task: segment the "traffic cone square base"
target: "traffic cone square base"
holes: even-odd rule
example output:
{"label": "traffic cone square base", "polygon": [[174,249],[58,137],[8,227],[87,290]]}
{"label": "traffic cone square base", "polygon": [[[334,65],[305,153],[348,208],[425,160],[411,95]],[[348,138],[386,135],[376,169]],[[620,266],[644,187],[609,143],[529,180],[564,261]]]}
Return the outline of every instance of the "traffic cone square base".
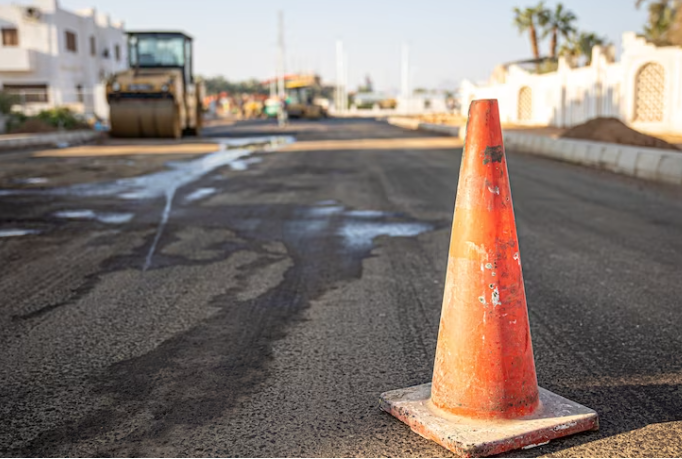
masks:
{"label": "traffic cone square base", "polygon": [[494,455],[521,448],[527,448],[542,445],[556,438],[590,430],[598,430],[599,424],[597,412],[539,387],[540,406],[533,414],[524,417],[511,419],[477,420],[445,413],[433,407],[430,401],[431,393],[431,383],[403,389],[390,391],[381,395],[381,408],[405,423],[415,432],[423,437],[434,441],[461,457],[480,457]]}

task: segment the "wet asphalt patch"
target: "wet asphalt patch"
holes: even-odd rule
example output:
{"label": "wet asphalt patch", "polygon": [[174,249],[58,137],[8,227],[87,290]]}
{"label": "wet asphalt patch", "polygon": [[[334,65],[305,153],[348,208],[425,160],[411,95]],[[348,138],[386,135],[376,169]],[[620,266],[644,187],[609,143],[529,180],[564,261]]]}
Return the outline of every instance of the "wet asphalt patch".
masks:
{"label": "wet asphalt patch", "polygon": [[[177,205],[169,210],[165,231],[151,242],[156,248],[149,270],[154,271],[176,266],[207,266],[245,251],[258,254],[258,259],[242,267],[239,277],[243,283],[269,266],[291,260],[279,284],[254,298],[239,301],[240,289],[234,289],[211,300],[211,304],[218,312],[189,330],[173,337],[146,354],[114,364],[92,378],[93,396],[109,399],[109,408],[100,408],[79,419],[52,430],[45,431],[24,448],[15,452],[29,455],[46,454],[58,445],[80,442],[96,437],[150,411],[152,422],[119,439],[123,445],[162,437],[176,424],[202,425],[220,416],[241,397],[254,394],[267,378],[272,342],[285,336],[287,326],[302,319],[301,312],[325,292],[362,276],[362,260],[369,256],[381,237],[413,237],[445,226],[449,223],[417,221],[403,214],[372,209],[351,209],[334,200],[324,199],[311,204],[201,205],[204,197],[230,191],[231,180],[217,181],[209,175],[178,189]],[[99,272],[89,277],[66,301],[18,316],[15,320],[32,320],[79,300],[95,288],[104,273],[132,267],[139,268],[150,252],[149,235],[146,243],[127,255],[115,256],[103,262]],[[203,248],[216,254],[200,260],[167,253],[166,248],[177,242],[179,233],[191,222],[203,222],[206,228],[233,231],[234,237],[209,244]],[[152,227],[157,218],[142,207],[126,228]],[[162,197],[158,193],[141,201],[157,205]],[[104,455],[117,455],[115,448],[98,451]],[[273,243],[282,243],[284,250],[273,250]],[[211,193],[200,191],[208,189],[203,182],[211,182]],[[90,212],[81,212],[74,217],[90,217]],[[245,322],[259,326],[244,328]],[[186,395],[191,386],[192,396]]]}

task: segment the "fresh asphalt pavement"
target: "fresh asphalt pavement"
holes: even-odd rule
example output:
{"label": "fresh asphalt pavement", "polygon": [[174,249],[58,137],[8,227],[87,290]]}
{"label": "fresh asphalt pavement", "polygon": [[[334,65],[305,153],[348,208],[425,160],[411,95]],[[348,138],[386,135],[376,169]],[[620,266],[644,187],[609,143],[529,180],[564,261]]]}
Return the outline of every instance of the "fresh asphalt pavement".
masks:
{"label": "fresh asphalt pavement", "polygon": [[[377,407],[380,392],[427,382],[431,376],[461,149],[446,144],[452,140],[403,130],[376,121],[330,120],[293,123],[284,131],[265,121],[210,128],[208,135],[223,138],[288,133],[298,140],[287,147],[207,160],[192,156],[32,157],[30,152],[0,153],[0,240],[0,455],[13,456],[450,456],[449,452],[415,434]],[[682,452],[682,301],[682,194],[679,188],[668,187],[508,151],[508,158],[539,385],[599,411],[602,429],[555,441],[511,456],[680,456]]]}

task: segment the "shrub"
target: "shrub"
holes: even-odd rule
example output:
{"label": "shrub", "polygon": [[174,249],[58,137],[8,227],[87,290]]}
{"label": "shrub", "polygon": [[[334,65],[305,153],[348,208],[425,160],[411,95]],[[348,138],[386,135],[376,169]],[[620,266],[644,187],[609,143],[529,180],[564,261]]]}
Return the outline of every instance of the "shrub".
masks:
{"label": "shrub", "polygon": [[65,107],[59,107],[42,111],[35,117],[39,120],[55,128],[61,128],[69,130],[87,127],[71,110]]}
{"label": "shrub", "polygon": [[16,132],[19,127],[29,118],[21,112],[12,112],[7,116],[6,123],[6,131],[11,133],[12,132]]}
{"label": "shrub", "polygon": [[19,99],[15,94],[11,94],[6,92],[0,91],[0,114],[10,114],[12,106],[19,103]]}
{"label": "shrub", "polygon": [[70,130],[75,129],[89,128],[86,122],[81,119],[68,108],[61,107],[52,109],[44,110],[34,116],[29,117],[22,113],[18,112],[11,113],[7,121],[7,131],[13,133],[36,133],[51,132],[60,129]]}
{"label": "shrub", "polygon": [[14,134],[25,134],[55,132],[57,128],[36,117],[32,117],[30,118],[26,118],[22,121],[17,123],[14,118],[10,118],[7,128],[7,131]]}

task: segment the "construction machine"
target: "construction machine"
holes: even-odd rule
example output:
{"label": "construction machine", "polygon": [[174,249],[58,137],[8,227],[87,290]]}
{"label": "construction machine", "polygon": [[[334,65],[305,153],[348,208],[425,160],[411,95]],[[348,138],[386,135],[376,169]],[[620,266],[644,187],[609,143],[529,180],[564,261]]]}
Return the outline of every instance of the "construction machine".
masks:
{"label": "construction machine", "polygon": [[[283,76],[286,104],[286,113],[289,118],[296,118],[319,119],[327,116],[329,101],[322,96],[322,88],[319,76],[307,74],[293,74]],[[275,96],[275,86],[277,83],[277,79],[271,79],[263,82],[264,87],[270,85],[271,91],[271,97],[265,101],[264,112],[268,117],[275,117],[280,109],[280,104],[279,97]]]}
{"label": "construction machine", "polygon": [[110,110],[110,135],[118,137],[180,138],[183,134],[198,135],[202,125],[202,102],[204,95],[204,85],[193,74],[192,38],[183,32],[127,32],[128,46],[129,69],[112,76],[107,83],[106,92]]}
{"label": "construction machine", "polygon": [[287,114],[289,118],[300,118],[317,119],[327,116],[326,108],[322,105],[320,96],[321,88],[319,77],[312,75],[292,75],[285,78],[285,86],[287,97]]}

